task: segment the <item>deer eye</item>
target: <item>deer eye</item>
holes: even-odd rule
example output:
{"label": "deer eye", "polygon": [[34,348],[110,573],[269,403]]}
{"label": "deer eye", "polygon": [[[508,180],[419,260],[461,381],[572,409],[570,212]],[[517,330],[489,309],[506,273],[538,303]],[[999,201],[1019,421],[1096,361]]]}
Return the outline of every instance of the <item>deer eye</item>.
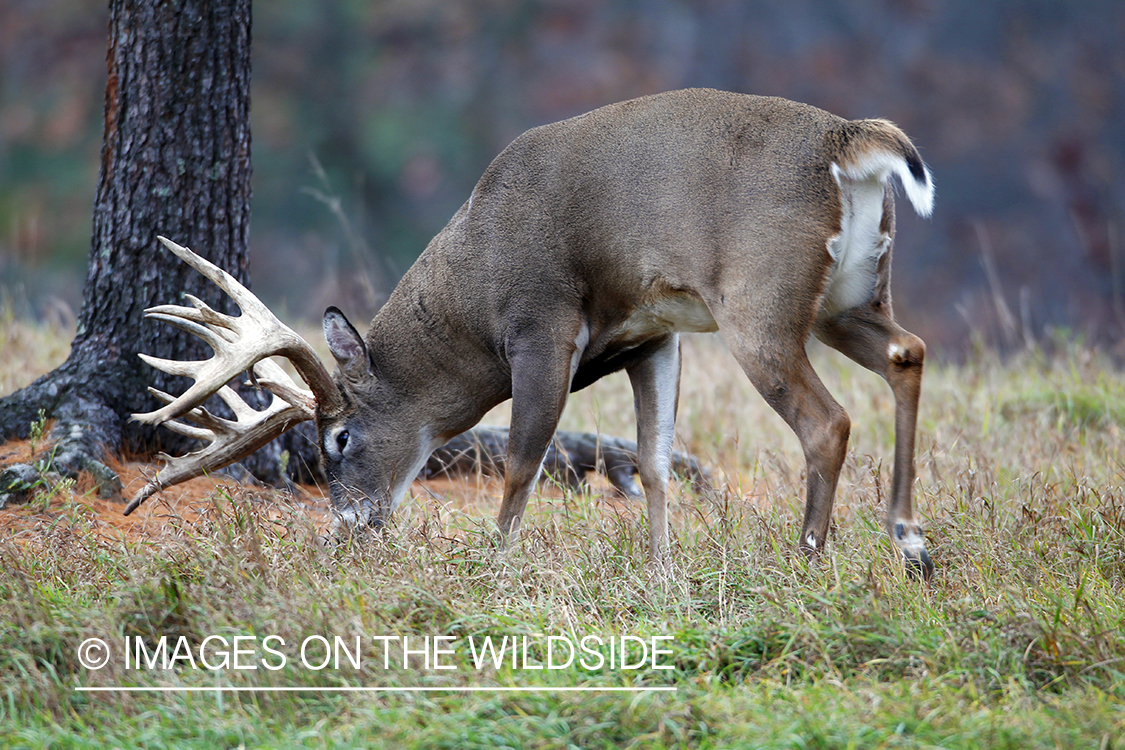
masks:
{"label": "deer eye", "polygon": [[345,449],[348,443],[350,436],[348,430],[341,430],[336,437],[336,443],[338,450],[342,453]]}

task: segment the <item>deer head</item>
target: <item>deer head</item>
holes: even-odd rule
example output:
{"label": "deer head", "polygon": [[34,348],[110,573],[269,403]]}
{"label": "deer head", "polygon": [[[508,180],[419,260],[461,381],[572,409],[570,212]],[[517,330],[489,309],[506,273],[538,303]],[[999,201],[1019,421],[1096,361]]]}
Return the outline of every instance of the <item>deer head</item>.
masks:
{"label": "deer head", "polygon": [[[162,424],[179,434],[205,441],[205,447],[181,457],[162,456],[166,466],[135,495],[124,511],[126,516],[157,491],[223,467],[256,451],[301,421],[316,420],[323,462],[337,521],[348,526],[380,526],[393,507],[392,494],[400,482],[393,472],[382,475],[376,469],[411,461],[422,448],[414,445],[408,458],[395,460],[403,451],[405,441],[379,432],[380,417],[390,416],[395,425],[402,421],[397,414],[386,415],[371,394],[380,391],[364,341],[337,308],[329,308],[324,317],[324,332],[339,367],[334,376],[329,373],[310,344],[275,317],[258,298],[226,272],[186,248],[160,236],[163,245],[226,292],[240,308],[241,316],[221,314],[194,296],[184,295],[191,306],[164,305],[145,310],[146,317],[166,322],[201,337],[212,349],[215,356],[203,362],[184,362],[139,355],[146,363],[169,374],[191,377],[195,383],[178,398],[152,388],[148,390],[166,405],[152,412],[132,415],[135,420],[154,425]],[[227,383],[245,372],[252,372],[254,383],[273,395],[265,409],[252,408]],[[232,410],[234,419],[220,418],[201,406],[214,393]],[[286,357],[309,386],[303,389],[271,357]]]}

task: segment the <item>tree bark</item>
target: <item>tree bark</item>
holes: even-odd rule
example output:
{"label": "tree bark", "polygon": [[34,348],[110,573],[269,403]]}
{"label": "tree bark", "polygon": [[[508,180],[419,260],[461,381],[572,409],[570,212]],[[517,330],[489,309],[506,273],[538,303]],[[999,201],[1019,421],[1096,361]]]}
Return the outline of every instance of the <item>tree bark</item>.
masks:
{"label": "tree bark", "polygon": [[[234,303],[203,277],[159,247],[156,235],[164,235],[214,262],[248,287],[247,239],[250,211],[250,84],[251,0],[111,0],[103,144],[87,276],[77,332],[67,361],[26,388],[0,400],[0,439],[25,438],[43,418],[54,419],[50,459],[35,466],[13,466],[0,475],[0,500],[26,494],[36,475],[93,473],[103,497],[121,494],[120,480],[102,463],[108,455],[148,457],[158,451],[174,454],[189,451],[195,443],[172,432],[129,421],[129,416],[158,406],[146,389],[151,386],[171,394],[182,393],[191,383],[141,364],[136,352],[173,360],[204,359],[212,354],[198,338],[176,328],[142,319],[145,308],[176,301],[186,291],[218,310],[231,313]],[[633,478],[635,445],[614,438],[570,434],[559,438],[546,469],[575,487],[588,470],[604,471],[626,495],[640,493]],[[267,482],[280,482],[283,465],[289,479],[305,481],[321,478],[315,430],[305,423],[241,463],[248,474]],[[445,449],[445,456],[461,455],[460,461],[447,462],[444,473],[482,466],[502,467],[507,447],[507,432],[485,427],[459,437],[475,445],[476,464],[466,464],[460,442]],[[207,408],[223,415],[226,406],[212,402]],[[249,404],[258,397],[243,390]]]}
{"label": "tree bark", "polygon": [[183,380],[146,367],[135,356],[139,350],[164,358],[206,358],[211,353],[196,337],[162,324],[142,322],[144,308],[177,300],[186,291],[227,312],[233,305],[216,287],[163,251],[155,239],[160,233],[188,246],[246,283],[250,189],[250,0],[158,2],[154,0],[111,0],[103,145],[87,277],[76,336],[67,362],[26,388],[0,401],[0,436],[25,437],[40,414],[55,419],[53,468],[69,475],[86,469],[110,481],[100,463],[106,453],[148,455],[157,450],[175,452],[188,448],[184,437],[129,421],[129,414],[151,410],[156,404],[146,390],[150,385],[175,394],[187,386]]}

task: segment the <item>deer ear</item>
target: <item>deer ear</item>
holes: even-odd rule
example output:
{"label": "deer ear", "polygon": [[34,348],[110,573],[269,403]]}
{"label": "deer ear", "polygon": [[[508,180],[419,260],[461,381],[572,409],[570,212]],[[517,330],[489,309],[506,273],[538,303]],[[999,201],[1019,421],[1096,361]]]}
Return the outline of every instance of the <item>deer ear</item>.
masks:
{"label": "deer ear", "polygon": [[367,350],[362,338],[340,310],[335,307],[328,307],[322,321],[324,334],[330,350],[340,367],[345,370],[357,363],[363,363],[364,369],[369,369]]}

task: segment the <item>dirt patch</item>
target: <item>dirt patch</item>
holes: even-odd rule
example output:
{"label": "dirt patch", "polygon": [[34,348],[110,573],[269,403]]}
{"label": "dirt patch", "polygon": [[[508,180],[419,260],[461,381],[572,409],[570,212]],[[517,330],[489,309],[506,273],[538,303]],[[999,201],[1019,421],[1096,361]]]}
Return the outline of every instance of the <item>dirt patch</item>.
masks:
{"label": "dirt patch", "polygon": [[[305,513],[320,531],[328,531],[332,522],[326,490],[314,485],[298,485],[290,492],[239,483],[224,476],[196,478],[159,492],[127,517],[123,513],[127,501],[159,468],[159,463],[110,461],[109,465],[123,481],[124,493],[120,499],[100,499],[93,487],[80,481],[40,490],[26,503],[10,505],[0,511],[0,536],[21,543],[39,544],[56,524],[81,517],[86,528],[103,540],[153,543],[174,535],[179,535],[204,522],[218,504],[232,500],[260,500],[271,515]],[[504,483],[497,477],[481,475],[415,481],[398,515],[408,516],[434,511],[441,515],[485,519],[495,517],[500,507]],[[621,498],[606,480],[595,477],[588,498],[606,512],[642,515],[644,503]],[[32,446],[27,440],[0,444],[0,466],[32,460]],[[534,515],[542,505],[571,502],[563,490],[544,484],[537,493],[542,500],[532,500],[528,512]]]}
{"label": "dirt patch", "polygon": [[[221,477],[198,478],[160,492],[127,517],[123,513],[127,500],[160,468],[157,463],[111,461],[107,464],[118,474],[124,486],[122,498],[106,499],[98,497],[94,488],[82,480],[44,488],[34,493],[28,502],[9,506],[0,511],[0,534],[20,542],[37,539],[53,525],[68,517],[82,516],[97,536],[137,542],[157,540],[172,532],[194,524],[213,507],[216,495],[250,490],[265,497],[279,494],[271,490],[260,488],[243,488],[232,480]],[[29,461],[32,456],[31,445],[25,440],[0,445],[0,465]],[[295,501],[307,503],[311,514],[327,516],[327,503],[315,487],[301,488],[292,496]]]}

